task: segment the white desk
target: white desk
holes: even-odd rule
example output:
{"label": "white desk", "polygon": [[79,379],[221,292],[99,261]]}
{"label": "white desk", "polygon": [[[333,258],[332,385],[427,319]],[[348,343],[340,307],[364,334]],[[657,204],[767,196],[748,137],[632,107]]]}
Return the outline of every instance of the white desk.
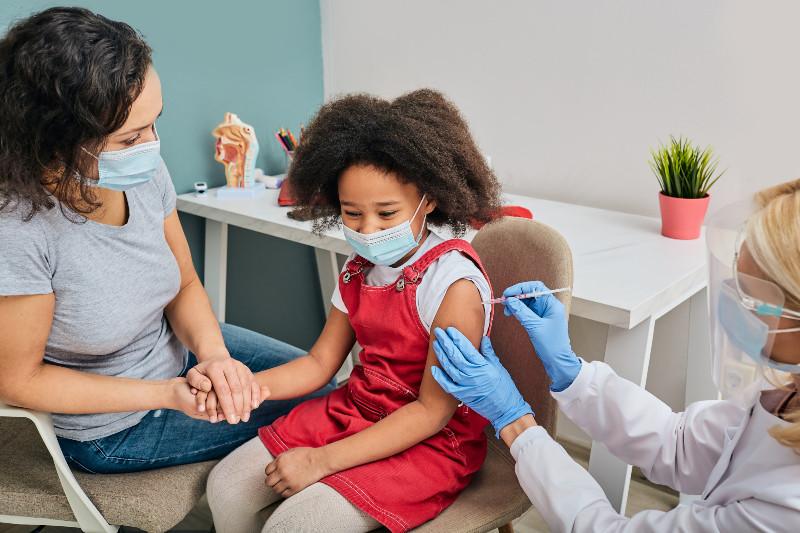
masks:
{"label": "white desk", "polygon": [[[706,265],[704,240],[678,241],[661,237],[658,219],[508,194],[506,202],[530,208],[536,219],[560,231],[571,246],[574,259],[574,281],[571,314],[605,324],[608,328],[604,359],[619,374],[642,386],[646,384],[655,321],[689,299],[688,361],[686,392],[686,403],[715,396],[711,382],[706,294]],[[294,221],[286,216],[288,209],[277,206],[277,191],[269,191],[258,199],[218,199],[212,189],[207,198],[199,199],[191,193],[178,196],[177,206],[179,211],[205,217],[205,285],[217,316],[224,321],[227,253],[227,226],[232,225],[314,247],[325,309],[329,309],[329,301],[339,270],[336,254],[351,253],[340,230],[320,236],[312,235],[310,223]],[[632,468],[611,455],[603,445],[593,442],[589,468],[615,507],[624,513]],[[466,237],[469,241],[476,233],[472,231]]]}

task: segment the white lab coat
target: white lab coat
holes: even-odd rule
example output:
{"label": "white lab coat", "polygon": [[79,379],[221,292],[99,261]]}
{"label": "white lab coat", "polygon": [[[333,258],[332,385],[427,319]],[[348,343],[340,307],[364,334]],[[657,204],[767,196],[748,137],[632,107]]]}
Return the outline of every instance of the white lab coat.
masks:
{"label": "white lab coat", "polygon": [[643,389],[617,375],[603,362],[584,363],[574,383],[563,392],[553,394],[565,414],[595,440],[604,443],[612,453],[628,463],[639,467],[650,480],[689,494],[702,494],[702,499],[666,512],[653,510],[643,511],[629,519],[615,511],[597,482],[579,465],[540,427],[529,428],[514,441],[511,450],[520,484],[551,529],[556,532],[745,532],[749,531],[800,532],[800,455],[775,441],[767,432],[769,427],[787,423],[764,409],[757,393],[745,408],[730,401],[708,401],[691,404],[684,413],[675,413],[664,403]]}

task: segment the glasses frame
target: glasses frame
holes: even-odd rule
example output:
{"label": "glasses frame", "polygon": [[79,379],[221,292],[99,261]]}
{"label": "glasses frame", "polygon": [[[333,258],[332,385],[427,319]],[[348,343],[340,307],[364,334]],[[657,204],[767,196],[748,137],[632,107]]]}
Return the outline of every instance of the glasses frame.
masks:
{"label": "glasses frame", "polygon": [[[732,274],[737,294],[745,308],[761,316],[771,316],[796,320],[800,320],[800,312],[787,309],[782,306],[778,306],[753,297],[744,292],[741,286],[739,279],[738,265],[741,248],[745,240],[746,223],[741,227],[736,240],[732,268]],[[774,283],[766,280],[760,280],[766,283],[771,283],[777,287]]]}

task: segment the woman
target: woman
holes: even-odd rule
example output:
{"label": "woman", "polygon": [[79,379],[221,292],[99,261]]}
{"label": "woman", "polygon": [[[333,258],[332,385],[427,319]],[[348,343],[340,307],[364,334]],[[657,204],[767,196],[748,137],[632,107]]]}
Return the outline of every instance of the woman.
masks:
{"label": "woman", "polygon": [[[162,110],[161,84],[151,61],[151,49],[131,27],[79,8],[52,8],[15,24],[0,42],[0,290],[0,399],[11,404],[52,413],[62,450],[71,465],[90,472],[126,472],[218,458],[256,435],[256,430],[286,412],[297,402],[273,402],[257,408],[270,392],[255,385],[252,373],[287,362],[303,354],[300,350],[248,330],[217,323],[192,263],[189,249],[175,209],[175,190],[162,160],[155,123]],[[199,409],[186,379],[187,371],[212,384],[223,418]]]}
{"label": "woman", "polygon": [[[695,532],[742,531],[797,532],[800,528],[800,269],[800,180],[760,192],[756,200],[722,210],[708,221],[707,239],[710,250],[710,286],[714,364],[719,388],[732,400],[698,402],[679,414],[640,387],[619,377],[603,362],[585,363],[570,348],[563,306],[552,295],[524,301],[513,296],[544,289],[540,282],[521,283],[506,290],[506,312],[521,321],[551,380],[552,393],[567,416],[624,461],[640,467],[650,480],[690,494],[702,494],[701,499],[666,512],[649,510],[627,518],[616,513],[598,485],[536,422],[530,406],[524,401],[486,339],[482,341],[482,357],[457,330],[438,331],[434,348],[441,366],[433,369],[435,379],[447,390],[490,420],[511,450],[520,484],[553,531],[688,531]],[[764,373],[775,385],[757,378]]]}

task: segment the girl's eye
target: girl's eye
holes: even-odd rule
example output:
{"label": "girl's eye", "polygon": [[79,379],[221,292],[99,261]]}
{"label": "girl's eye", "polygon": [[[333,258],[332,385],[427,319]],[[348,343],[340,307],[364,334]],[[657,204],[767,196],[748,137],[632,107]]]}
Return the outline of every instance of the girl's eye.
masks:
{"label": "girl's eye", "polygon": [[351,211],[345,211],[345,214],[350,217],[355,217],[360,216],[360,213]]}
{"label": "girl's eye", "polygon": [[399,211],[386,211],[384,212],[380,212],[379,214],[381,217],[388,218],[396,214]]}

